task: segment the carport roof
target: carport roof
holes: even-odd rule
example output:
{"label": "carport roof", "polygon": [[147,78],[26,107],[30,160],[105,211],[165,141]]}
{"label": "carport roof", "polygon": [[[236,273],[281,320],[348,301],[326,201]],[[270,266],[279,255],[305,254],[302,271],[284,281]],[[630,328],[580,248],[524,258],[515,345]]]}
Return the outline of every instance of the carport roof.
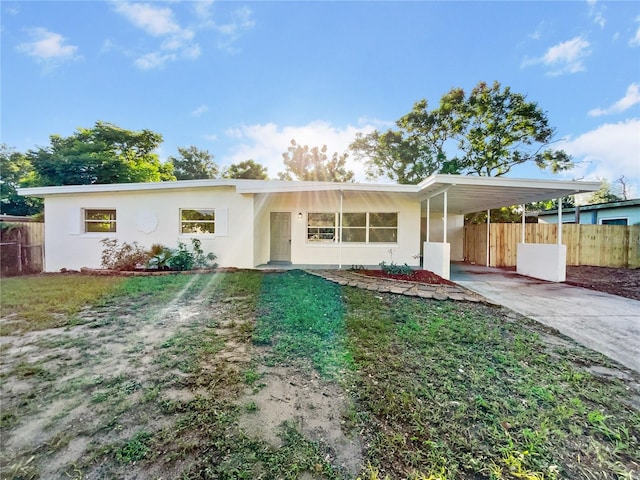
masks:
{"label": "carport roof", "polygon": [[430,211],[443,211],[443,192],[447,190],[447,210],[451,213],[466,214],[490,209],[558,198],[579,193],[598,191],[601,182],[567,181],[531,179],[519,179],[499,177],[485,177],[454,175],[434,175],[418,184],[420,199],[425,200],[430,198]]}
{"label": "carport roof", "polygon": [[19,195],[42,197],[58,195],[104,193],[225,187],[235,188],[239,194],[260,194],[296,192],[331,191],[342,192],[346,195],[350,192],[359,192],[397,194],[409,195],[423,201],[430,199],[430,210],[435,211],[443,211],[443,191],[447,191],[448,212],[463,214],[489,209],[557,198],[578,193],[597,191],[600,187],[600,182],[568,181],[469,176],[457,175],[433,175],[417,185],[402,185],[386,183],[352,183],[222,179],[140,183],[82,185],[24,188],[18,189]]}

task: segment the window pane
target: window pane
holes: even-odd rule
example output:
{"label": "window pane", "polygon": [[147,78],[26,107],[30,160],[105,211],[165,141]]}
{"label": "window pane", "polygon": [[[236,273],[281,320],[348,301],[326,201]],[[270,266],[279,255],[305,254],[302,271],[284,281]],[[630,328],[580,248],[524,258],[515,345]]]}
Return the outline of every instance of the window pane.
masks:
{"label": "window pane", "polygon": [[116,232],[116,210],[100,210],[98,209],[94,210],[86,209],[84,212],[85,221],[84,223],[85,227],[84,229],[85,233],[95,233]]}
{"label": "window pane", "polygon": [[342,228],[342,236],[343,242],[363,243],[366,242],[366,228]]}
{"label": "window pane", "polygon": [[181,209],[181,219],[186,220],[215,221],[215,214],[213,209],[202,209],[198,210],[188,209]]}
{"label": "window pane", "polygon": [[85,232],[89,233],[98,232],[116,232],[116,222],[85,222]]}
{"label": "window pane", "polygon": [[335,228],[316,228],[310,227],[308,230],[308,234],[307,239],[310,241],[334,241],[335,237]]}
{"label": "window pane", "polygon": [[370,227],[397,227],[397,213],[369,213],[369,223]]}
{"label": "window pane", "polygon": [[212,222],[182,222],[182,233],[195,234],[215,234],[215,224]]}
{"label": "window pane", "polygon": [[343,227],[366,227],[366,213],[343,213]]}
{"label": "window pane", "polygon": [[116,221],[116,210],[85,210],[85,220],[102,221]]}
{"label": "window pane", "polygon": [[308,225],[318,227],[335,227],[335,217],[336,217],[334,213],[308,213]]}
{"label": "window pane", "polygon": [[371,228],[369,235],[369,242],[374,243],[397,243],[397,229],[391,228]]}

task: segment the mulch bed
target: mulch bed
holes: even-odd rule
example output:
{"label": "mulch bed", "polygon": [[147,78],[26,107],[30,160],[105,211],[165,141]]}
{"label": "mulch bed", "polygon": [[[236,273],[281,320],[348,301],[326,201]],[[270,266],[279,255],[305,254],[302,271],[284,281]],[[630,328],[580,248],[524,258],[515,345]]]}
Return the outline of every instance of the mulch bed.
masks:
{"label": "mulch bed", "polygon": [[637,300],[640,300],[640,268],[618,268],[587,266],[567,266],[567,274],[566,283],[572,285],[599,291]]}
{"label": "mulch bed", "polygon": [[437,275],[427,270],[416,270],[411,274],[407,275],[399,274],[393,274],[387,273],[382,270],[357,269],[357,273],[373,277],[390,279],[423,283],[427,284],[444,285],[448,285],[455,286],[456,284]]}

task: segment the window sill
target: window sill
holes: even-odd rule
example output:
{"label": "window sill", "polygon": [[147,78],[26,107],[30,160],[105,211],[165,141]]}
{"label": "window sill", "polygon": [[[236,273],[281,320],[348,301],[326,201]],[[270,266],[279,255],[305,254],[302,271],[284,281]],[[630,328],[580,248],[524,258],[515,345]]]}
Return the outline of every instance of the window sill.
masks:
{"label": "window sill", "polygon": [[308,247],[338,247],[340,246],[349,248],[368,247],[391,247],[395,248],[400,247],[398,243],[385,243],[380,242],[376,243],[372,242],[367,243],[347,242],[307,242],[304,244]]}

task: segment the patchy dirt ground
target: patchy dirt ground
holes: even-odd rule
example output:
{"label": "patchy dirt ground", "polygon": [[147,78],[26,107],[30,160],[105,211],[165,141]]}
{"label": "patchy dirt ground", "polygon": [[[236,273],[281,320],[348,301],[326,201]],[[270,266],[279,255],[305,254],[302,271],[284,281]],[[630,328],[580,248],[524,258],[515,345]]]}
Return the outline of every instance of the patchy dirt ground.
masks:
{"label": "patchy dirt ground", "polygon": [[638,300],[640,300],[640,268],[630,269],[604,267],[586,266],[567,266],[567,278],[566,283],[577,286]]}
{"label": "patchy dirt ground", "polygon": [[[198,403],[217,402],[213,412],[224,411],[224,400],[249,407],[240,409],[238,438],[252,438],[278,444],[278,433],[283,422],[290,421],[312,440],[327,446],[327,461],[355,476],[361,470],[363,459],[362,448],[357,439],[348,439],[342,431],[340,413],[347,403],[341,387],[319,378],[316,374],[291,367],[261,366],[254,374],[259,383],[247,388],[243,377],[266,347],[255,347],[249,340],[255,317],[246,307],[245,297],[216,298],[214,284],[196,286],[188,284],[169,302],[144,305],[125,303],[85,309],[80,316],[82,325],[22,333],[0,337],[1,356],[2,448],[0,455],[0,475],[1,479],[106,478],[153,479],[182,477],[197,460],[191,452],[198,452],[198,424],[194,422],[193,428],[178,425],[181,412]],[[152,436],[172,439],[173,445],[166,451],[150,452],[145,440]],[[207,355],[194,359],[192,353],[202,347],[205,338]],[[157,457],[151,467],[136,459]],[[11,322],[13,318],[2,318],[1,322]]]}

